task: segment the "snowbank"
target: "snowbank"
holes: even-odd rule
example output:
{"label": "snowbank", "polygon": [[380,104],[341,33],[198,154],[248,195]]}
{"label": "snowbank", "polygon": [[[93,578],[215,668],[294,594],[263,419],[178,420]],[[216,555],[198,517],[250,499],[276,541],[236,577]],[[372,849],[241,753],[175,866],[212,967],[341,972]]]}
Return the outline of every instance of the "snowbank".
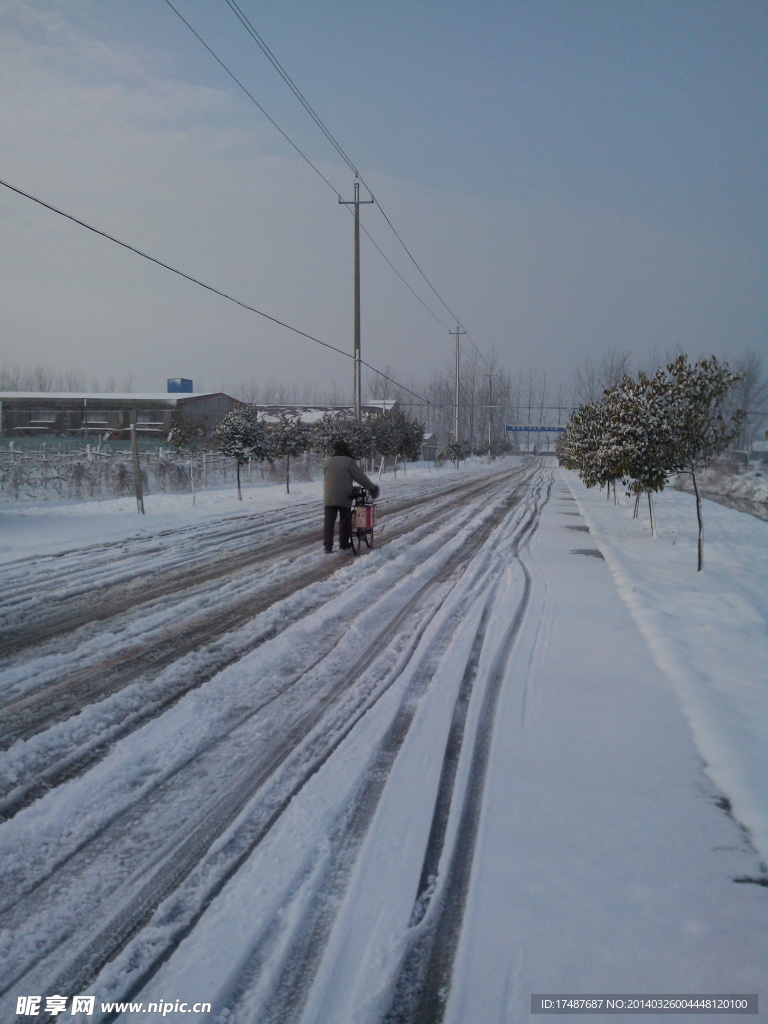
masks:
{"label": "snowbank", "polygon": [[[16,501],[8,497],[0,497],[0,564],[22,558],[54,554],[93,544],[115,542],[181,528],[216,519],[322,502],[322,480],[306,481],[291,481],[289,495],[284,484],[255,479],[250,483],[243,477],[243,501],[238,501],[235,485],[199,490],[196,495],[164,493],[144,495],[145,515],[138,515],[136,500],[134,496],[100,500],[47,499]],[[398,467],[397,476],[389,469],[381,480],[384,499],[417,479],[482,470],[486,462],[479,460],[463,464],[458,471],[450,466],[437,471],[431,463],[421,462]]]}
{"label": "snowbank", "polygon": [[641,503],[641,520],[632,520],[634,499],[620,497],[618,508],[599,491],[586,489],[575,473],[563,471],[617,583],[618,589],[645,637],[661,670],[672,682],[710,777],[727,797],[734,816],[749,832],[756,848],[768,863],[768,707],[766,699],[768,688],[768,589],[768,525],[753,516],[704,500],[704,570],[696,572],[696,517],[693,496],[668,489],[655,498],[658,538],[651,538],[646,505]]}
{"label": "snowbank", "polygon": [[[718,462],[697,474],[697,482],[702,493],[708,496],[735,499],[765,506],[762,517],[768,516],[768,468],[748,468],[730,463]],[[693,485],[690,475],[682,474],[674,481],[674,487],[680,490],[693,492]]]}

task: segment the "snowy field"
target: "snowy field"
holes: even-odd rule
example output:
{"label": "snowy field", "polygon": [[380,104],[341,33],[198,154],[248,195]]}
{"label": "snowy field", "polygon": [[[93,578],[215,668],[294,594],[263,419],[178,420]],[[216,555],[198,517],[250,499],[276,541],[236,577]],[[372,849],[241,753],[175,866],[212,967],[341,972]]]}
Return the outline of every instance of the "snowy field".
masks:
{"label": "snowy field", "polygon": [[[147,516],[137,516],[135,501],[0,504],[0,552],[6,582],[0,612],[2,737],[0,764],[0,1020],[13,1021],[18,997],[67,997],[66,1021],[204,1021],[219,1024],[416,1024],[512,1024],[531,1020],[532,994],[764,995],[768,842],[766,674],[768,522],[706,501],[704,571],[696,573],[696,518],[692,496],[670,490],[657,498],[657,539],[625,498],[618,507],[548,460],[508,460],[434,472],[419,467],[384,482],[375,547],[357,558],[320,550],[320,483],[252,486],[239,503],[232,490],[146,497]],[[211,1003],[210,1011],[151,1015],[152,1003]],[[72,997],[95,996],[95,1012],[71,1015]],[[701,1022],[746,1019],[703,1013]]]}

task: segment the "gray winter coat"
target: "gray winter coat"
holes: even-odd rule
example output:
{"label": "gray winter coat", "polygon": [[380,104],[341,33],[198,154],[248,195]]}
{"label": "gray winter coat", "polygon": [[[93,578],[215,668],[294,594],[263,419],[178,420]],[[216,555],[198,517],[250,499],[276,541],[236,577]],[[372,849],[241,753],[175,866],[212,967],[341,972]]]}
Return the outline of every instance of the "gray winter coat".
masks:
{"label": "gray winter coat", "polygon": [[355,482],[373,492],[377,491],[376,485],[372,483],[353,458],[338,454],[325,459],[323,466],[324,490],[324,506],[345,506],[349,504],[353,487]]}

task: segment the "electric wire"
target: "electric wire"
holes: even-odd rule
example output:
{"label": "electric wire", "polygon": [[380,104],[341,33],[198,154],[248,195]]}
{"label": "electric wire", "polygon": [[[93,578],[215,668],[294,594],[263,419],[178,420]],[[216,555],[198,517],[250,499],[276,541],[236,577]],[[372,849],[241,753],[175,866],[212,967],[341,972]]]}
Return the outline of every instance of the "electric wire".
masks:
{"label": "electric wire", "polygon": [[[318,344],[348,359],[355,359],[355,356],[339,348],[285,322],[223,291],[196,278],[191,275],[80,219],[0,178],[0,185],[58,215],[180,277],[204,289],[308,340]],[[364,360],[360,359],[360,364],[427,405],[431,404],[429,400],[401,384]]]}
{"label": "electric wire", "polygon": [[470,332],[467,329],[467,337],[476,352],[485,363],[489,370],[491,367],[491,362],[483,353],[474,340]]}
{"label": "electric wire", "polygon": [[[419,273],[437,298],[444,307],[459,324],[460,320],[435,289],[395,228],[390,219],[379,202],[377,201],[378,208],[388,225],[406,253],[413,263]],[[361,183],[366,184],[361,176]],[[366,189],[369,186],[365,185]]]}
{"label": "electric wire", "polygon": [[[360,227],[363,232],[382,257],[399,279],[431,316],[447,330],[450,330],[448,326],[424,301],[400,273],[394,265],[389,259],[365,227],[361,223]],[[349,212],[353,215],[351,209]]]}
{"label": "electric wire", "polygon": [[165,0],[166,3],[228,75],[243,92],[291,146],[337,196],[339,192],[306,155],[268,113],[247,88],[226,65],[193,27],[169,0]]}
{"label": "electric wire", "polygon": [[[235,0],[226,0],[227,4],[252,38],[316,124],[343,160],[368,191],[392,232],[426,283],[438,300],[460,326],[464,327],[460,320],[434,287],[394,226],[391,220],[357,168],[283,66],[239,6]],[[363,228],[367,236],[401,281],[446,330],[451,330],[423,301],[386,256],[367,230]],[[468,337],[476,352],[489,367],[490,363],[467,331]]]}
{"label": "electric wire", "polygon": [[234,0],[226,0],[227,4],[260,49],[297,98],[309,115],[356,177],[360,177],[357,169],[351,160],[282,65],[272,52],[240,7]]}
{"label": "electric wire", "polygon": [[[269,114],[244,85],[178,10],[170,0],[164,0],[167,5],[187,27],[227,74],[283,137],[337,197],[341,199],[340,191],[336,188]],[[350,160],[311,107],[301,96],[300,92],[266,45],[241,11],[230,5],[233,11],[284,78],[326,136],[347,165],[357,176],[357,172]],[[365,227],[361,225],[362,230],[395,274],[433,318],[448,330],[447,325],[424,301],[396,268]],[[347,211],[354,216],[351,210]]]}
{"label": "electric wire", "polygon": [[[439,301],[455,320],[460,323],[459,319],[435,288],[407,246],[379,201],[351,159],[346,153],[288,73],[239,6],[234,0],[225,1],[256,44],[261,50],[342,159],[368,191],[395,237],[425,282]],[[403,281],[402,277],[398,272],[398,276]]]}

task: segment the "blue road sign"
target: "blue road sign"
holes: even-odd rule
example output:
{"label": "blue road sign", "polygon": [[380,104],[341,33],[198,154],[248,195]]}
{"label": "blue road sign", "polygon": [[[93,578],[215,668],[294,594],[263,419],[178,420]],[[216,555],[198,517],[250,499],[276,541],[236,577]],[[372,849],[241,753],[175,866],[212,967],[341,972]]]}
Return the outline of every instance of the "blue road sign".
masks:
{"label": "blue road sign", "polygon": [[506,432],[541,433],[547,433],[564,432],[566,427],[560,426],[536,426],[514,425],[506,425]]}

